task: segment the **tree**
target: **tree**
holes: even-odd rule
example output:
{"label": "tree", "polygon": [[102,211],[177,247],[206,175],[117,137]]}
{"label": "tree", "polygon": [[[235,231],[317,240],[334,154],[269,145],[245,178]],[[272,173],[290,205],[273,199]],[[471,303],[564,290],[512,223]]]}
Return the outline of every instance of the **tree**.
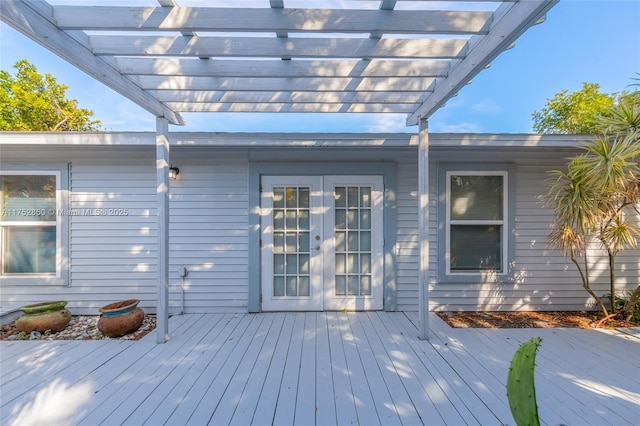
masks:
{"label": "tree", "polygon": [[99,130],[101,124],[99,120],[92,120],[93,111],[79,108],[76,99],[68,99],[64,96],[68,86],[58,84],[53,76],[47,73],[44,76],[38,72],[35,66],[23,59],[14,64],[15,76],[4,70],[0,70],[0,130],[5,131],[90,131]]}
{"label": "tree", "polygon": [[533,130],[538,133],[563,134],[600,134],[601,129],[597,122],[597,116],[608,116],[616,100],[614,96],[600,92],[600,85],[592,83],[583,83],[582,90],[575,92],[564,90],[558,93],[552,99],[547,99],[545,107],[539,111],[533,111]]}
{"label": "tree", "polygon": [[[584,153],[570,159],[566,171],[551,171],[554,178],[548,197],[554,207],[554,221],[549,242],[568,256],[577,267],[585,290],[594,298],[605,316],[616,315],[616,256],[624,249],[637,248],[640,233],[640,92],[622,94],[617,103],[596,119],[596,126],[602,133],[584,146]],[[607,252],[609,272],[610,302],[608,310],[602,297],[590,287],[589,247],[592,242],[596,242]],[[620,312],[628,320],[632,317],[635,305],[640,298],[640,283]]]}

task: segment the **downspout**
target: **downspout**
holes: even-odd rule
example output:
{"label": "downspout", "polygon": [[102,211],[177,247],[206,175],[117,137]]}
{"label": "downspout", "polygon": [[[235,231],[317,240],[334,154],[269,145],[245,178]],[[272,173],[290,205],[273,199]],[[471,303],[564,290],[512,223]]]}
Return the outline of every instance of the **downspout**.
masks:
{"label": "downspout", "polygon": [[157,318],[156,330],[157,343],[166,343],[169,339],[168,323],[169,277],[169,169],[170,165],[169,156],[168,123],[167,118],[156,117],[156,157],[157,213],[157,306],[156,314]]}
{"label": "downspout", "polygon": [[425,340],[429,340],[429,296],[428,292],[429,280],[429,231],[428,233],[429,222],[429,146],[428,123],[426,119],[420,119],[419,127],[418,166],[418,186],[419,210],[418,215],[419,221],[418,225],[419,229],[419,277],[418,281],[419,293],[419,339]]}

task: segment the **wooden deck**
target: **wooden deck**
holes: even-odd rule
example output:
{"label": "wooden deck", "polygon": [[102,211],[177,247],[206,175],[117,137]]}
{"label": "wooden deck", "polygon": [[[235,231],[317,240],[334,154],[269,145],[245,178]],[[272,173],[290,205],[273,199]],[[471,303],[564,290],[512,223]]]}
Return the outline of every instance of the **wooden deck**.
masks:
{"label": "wooden deck", "polygon": [[640,418],[640,337],[632,332],[568,329],[451,329],[436,316],[431,315],[431,341],[417,340],[416,314],[380,313],[303,313],[184,315],[170,318],[171,342],[158,346],[152,334],[137,342],[115,340],[97,341],[0,342],[0,425],[54,424],[107,425],[295,424],[304,425],[360,424],[409,425],[513,424],[505,394],[505,382],[509,361],[518,344],[536,335],[543,338],[536,369],[537,394],[543,423],[550,425],[637,425]]}

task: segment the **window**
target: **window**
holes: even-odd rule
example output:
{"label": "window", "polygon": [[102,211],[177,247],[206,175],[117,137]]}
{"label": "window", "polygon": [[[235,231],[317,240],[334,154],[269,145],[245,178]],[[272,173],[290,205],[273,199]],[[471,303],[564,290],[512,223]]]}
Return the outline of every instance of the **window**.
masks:
{"label": "window", "polygon": [[3,285],[20,284],[61,284],[66,282],[66,272],[62,270],[63,245],[68,241],[63,236],[63,203],[64,199],[63,194],[63,175],[61,170],[10,170],[0,172],[0,278]]}
{"label": "window", "polygon": [[441,281],[450,282],[466,282],[477,281],[481,275],[485,281],[489,276],[498,281],[508,280],[508,270],[513,257],[513,244],[511,240],[510,210],[509,179],[514,174],[505,169],[487,165],[470,170],[459,167],[445,165],[440,175],[439,189],[440,193],[439,219],[441,224],[439,233],[440,259],[439,268]]}

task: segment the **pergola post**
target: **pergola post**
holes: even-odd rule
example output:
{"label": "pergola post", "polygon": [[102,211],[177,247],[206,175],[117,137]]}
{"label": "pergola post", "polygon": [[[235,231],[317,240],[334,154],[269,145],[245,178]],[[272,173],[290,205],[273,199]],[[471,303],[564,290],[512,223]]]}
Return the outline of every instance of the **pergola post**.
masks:
{"label": "pergola post", "polygon": [[429,146],[428,123],[426,119],[421,119],[419,125],[418,170],[418,191],[419,209],[418,216],[419,220],[418,224],[419,230],[419,277],[418,281],[419,293],[419,339],[425,340],[429,340],[429,296],[428,292],[429,280],[429,172]]}
{"label": "pergola post", "polygon": [[157,321],[156,329],[157,337],[157,343],[164,343],[169,340],[168,321],[168,305],[169,289],[168,285],[169,263],[169,169],[170,165],[169,154],[168,123],[167,118],[157,117],[156,122],[156,165],[157,205],[157,312]]}

